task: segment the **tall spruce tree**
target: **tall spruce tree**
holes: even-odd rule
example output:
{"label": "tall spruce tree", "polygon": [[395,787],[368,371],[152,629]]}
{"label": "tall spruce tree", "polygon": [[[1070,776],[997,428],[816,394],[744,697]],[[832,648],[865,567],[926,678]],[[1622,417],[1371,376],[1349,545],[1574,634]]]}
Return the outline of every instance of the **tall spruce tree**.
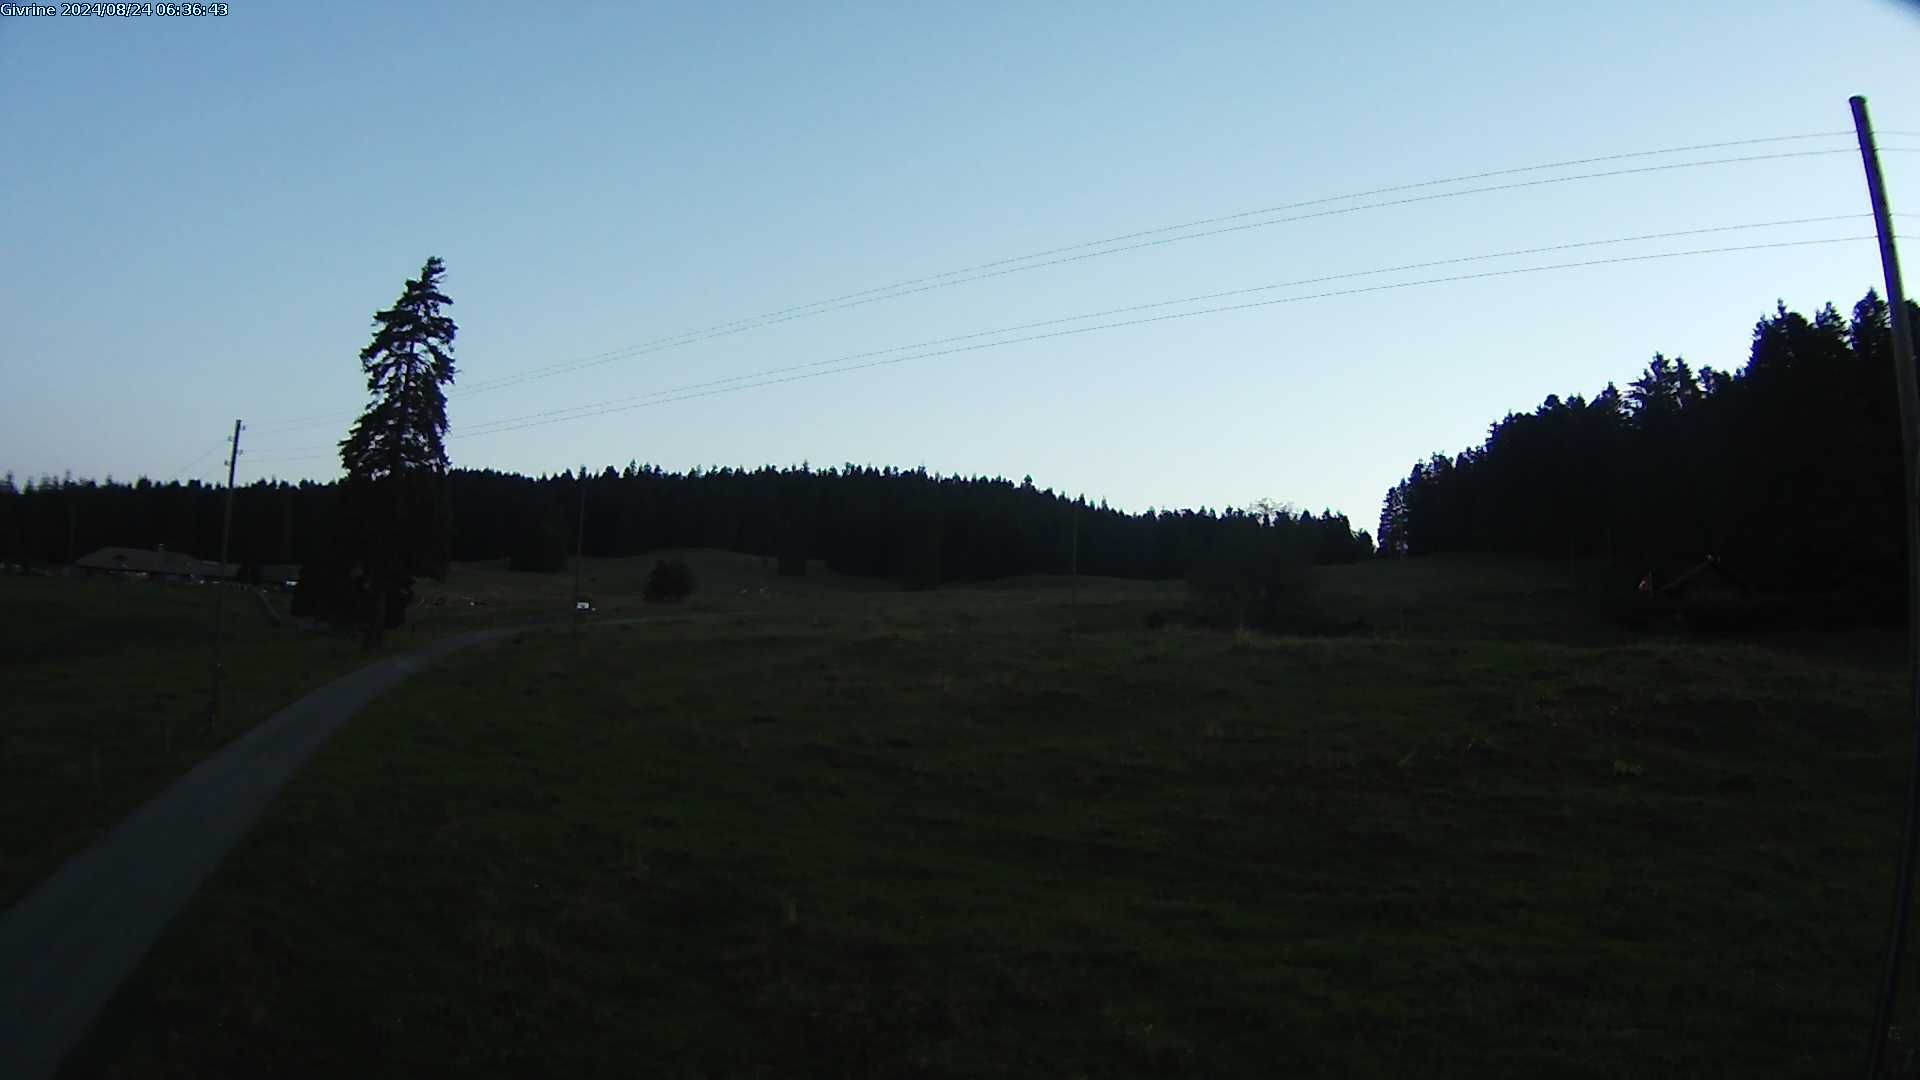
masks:
{"label": "tall spruce tree", "polygon": [[442,259],[430,256],[417,279],[408,280],[395,305],[374,315],[374,337],[359,355],[372,401],[339,446],[346,476],[344,501],[360,563],[361,616],[368,648],[377,648],[386,629],[401,624],[416,576],[444,576],[448,550],[445,484],[448,462],[443,442],[448,428],[443,387],[454,380],[452,348],[457,326],[442,310],[453,302],[441,291]]}

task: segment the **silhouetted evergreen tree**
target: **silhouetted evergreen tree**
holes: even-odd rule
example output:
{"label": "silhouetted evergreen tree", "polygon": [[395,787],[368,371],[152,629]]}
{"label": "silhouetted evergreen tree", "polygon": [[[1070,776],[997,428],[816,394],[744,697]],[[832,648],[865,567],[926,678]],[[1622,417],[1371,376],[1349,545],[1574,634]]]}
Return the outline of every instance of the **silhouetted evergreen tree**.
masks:
{"label": "silhouetted evergreen tree", "polygon": [[1415,555],[1444,551],[1609,555],[1637,576],[1650,569],[1657,583],[1713,554],[1767,591],[1834,595],[1866,615],[1898,618],[1904,583],[1900,442],[1887,306],[1871,291],[1846,318],[1828,304],[1809,319],[1780,305],[1755,325],[1747,361],[1735,372],[1692,368],[1658,353],[1622,395],[1611,384],[1591,401],[1550,396],[1532,414],[1511,414],[1491,427],[1483,443],[1451,459],[1434,454],[1386,493],[1379,532],[1380,553]]}
{"label": "silhouetted evergreen tree", "polygon": [[448,428],[443,387],[455,378],[452,344],[458,327],[441,310],[452,302],[441,290],[442,260],[430,256],[417,279],[408,280],[395,305],[374,315],[375,334],[359,356],[372,401],[339,446],[346,476],[336,528],[341,534],[330,557],[347,560],[349,567],[322,574],[327,579],[365,592],[360,603],[326,605],[336,611],[349,607],[360,610],[367,648],[377,648],[386,629],[402,622],[416,575],[443,577],[448,559],[445,434]]}

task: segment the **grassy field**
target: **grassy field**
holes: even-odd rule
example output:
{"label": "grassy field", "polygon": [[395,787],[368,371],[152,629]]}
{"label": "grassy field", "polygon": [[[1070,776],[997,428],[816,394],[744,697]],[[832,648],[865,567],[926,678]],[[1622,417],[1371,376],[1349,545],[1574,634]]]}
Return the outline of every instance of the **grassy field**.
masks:
{"label": "grassy field", "polygon": [[[420,581],[410,624],[396,635],[402,643],[415,633],[432,633],[436,627],[512,619],[525,620],[569,611],[573,605],[575,574],[570,570],[558,573],[526,573],[507,570],[505,559],[455,564],[446,582]],[[763,589],[773,596],[891,592],[897,588],[891,584],[827,573],[816,564],[810,577],[793,579],[773,575],[770,561],[748,556],[695,553],[700,582],[699,596],[692,606],[696,610],[752,609]],[[605,621],[650,614],[653,608],[642,601],[643,586],[656,561],[655,557],[580,560],[580,592],[595,607],[591,619]]]}
{"label": "grassy field", "polygon": [[[596,603],[635,619],[532,634],[454,658],[372,706],[319,755],[151,955],[69,1073],[123,1077],[295,1075],[917,1076],[1831,1076],[1857,1069],[1891,878],[1904,741],[1900,673],[1779,648],[1697,643],[1556,644],[1523,638],[1606,636],[1551,601],[1551,569],[1434,562],[1337,568],[1326,585],[1381,632],[1333,641],[1146,630],[1145,612],[1178,600],[1173,586],[1083,582],[1076,593],[1051,578],[912,594],[768,577],[755,559],[700,556],[704,591],[683,607],[640,610],[627,594],[646,567],[602,567]],[[498,604],[554,584],[500,574]]]}
{"label": "grassy field", "polygon": [[[273,618],[255,594],[235,590],[226,595],[222,706],[210,724],[212,593],[204,587],[109,579],[0,575],[0,675],[7,701],[0,709],[0,906],[15,898],[214,749],[326,680],[367,661],[356,640],[284,624],[285,596],[271,597],[284,618]],[[492,565],[457,566],[446,583],[422,582],[417,617],[394,635],[389,646],[400,650],[437,636],[501,622],[564,615],[571,605],[572,576],[509,575]],[[632,564],[608,562],[608,569],[587,569],[585,577],[623,584]]]}
{"label": "grassy field", "polygon": [[362,660],[351,644],[277,627],[254,595],[236,591],[225,597],[225,658],[221,710],[210,724],[212,595],[206,588],[114,580],[3,576],[0,585],[0,676],[7,702],[0,710],[0,905],[11,901],[214,749],[294,698]]}

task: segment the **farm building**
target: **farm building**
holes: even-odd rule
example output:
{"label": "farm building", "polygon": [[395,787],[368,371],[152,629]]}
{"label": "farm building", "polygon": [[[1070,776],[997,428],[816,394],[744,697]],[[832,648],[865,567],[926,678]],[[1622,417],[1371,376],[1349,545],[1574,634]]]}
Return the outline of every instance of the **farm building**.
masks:
{"label": "farm building", "polygon": [[200,560],[179,552],[107,546],[75,560],[74,567],[83,574],[154,578],[186,581],[197,580],[227,580],[236,577],[237,566],[206,560]]}
{"label": "farm building", "polygon": [[1716,556],[1710,554],[1702,561],[1664,583],[1656,582],[1654,573],[1650,571],[1642,579],[1638,590],[1641,619],[1670,617],[1695,630],[1758,629],[1777,615],[1775,600],[1760,594]]}
{"label": "farm building", "polygon": [[[1753,590],[1715,555],[1707,555],[1704,560],[1666,582],[1652,589],[1654,593],[1678,597],[1716,593],[1750,594]],[[1651,585],[1653,576],[1650,571],[1645,580]]]}

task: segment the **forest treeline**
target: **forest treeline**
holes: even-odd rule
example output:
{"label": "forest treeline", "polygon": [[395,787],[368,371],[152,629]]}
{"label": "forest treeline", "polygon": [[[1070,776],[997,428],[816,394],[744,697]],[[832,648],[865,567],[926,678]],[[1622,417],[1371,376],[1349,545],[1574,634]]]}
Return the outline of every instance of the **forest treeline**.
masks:
{"label": "forest treeline", "polygon": [[[839,573],[897,579],[916,587],[1034,573],[1065,573],[1077,553],[1081,573],[1137,578],[1182,578],[1226,530],[1285,538],[1285,549],[1319,563],[1354,562],[1373,553],[1372,539],[1341,514],[1273,508],[1131,513],[1000,478],[939,476],[916,470],[850,465],[839,468],[696,469],[682,473],[631,463],[588,475],[583,486],[572,472],[538,478],[487,470],[450,470],[446,482],[447,556],[456,561],[508,558],[529,569],[559,569],[579,540],[587,556],[630,556],[668,548],[719,548],[777,558],[818,560]],[[18,486],[10,475],[0,486],[0,547],[7,562],[60,563],[103,546],[158,547],[212,557],[219,551],[223,489],[215,485],[41,478]],[[235,563],[308,563],[322,556],[342,491],[335,483],[261,481],[236,489],[230,556]],[[576,535],[584,493],[584,534]]]}
{"label": "forest treeline", "polygon": [[[1780,306],[1755,326],[1749,355],[1738,370],[1724,372],[1657,355],[1623,392],[1611,383],[1592,398],[1548,396],[1532,413],[1510,413],[1490,427],[1484,442],[1452,456],[1433,454],[1387,492],[1379,523],[1380,555],[1473,552],[1607,559],[1624,571],[1664,580],[1711,555],[1758,591],[1845,593],[1874,615],[1898,618],[1903,595],[1902,465],[1888,307],[1871,291],[1845,317],[1829,304],[1809,318]],[[1182,578],[1233,535],[1303,562],[1352,562],[1372,554],[1372,539],[1341,515],[1273,508],[1128,512],[1000,478],[946,476],[875,466],[697,469],[682,473],[631,463],[578,478],[453,469],[444,484],[445,558],[458,561],[506,558],[527,569],[558,569],[578,542],[588,556],[630,556],[668,548],[708,547],[746,552],[919,587],[1069,569],[1114,577]],[[223,490],[212,485],[42,477],[19,485],[10,474],[0,484],[0,562],[61,563],[102,546],[161,547],[211,558],[219,550]],[[310,564],[325,555],[343,490],[335,483],[259,481],[235,491],[231,561]]]}
{"label": "forest treeline", "polygon": [[[1652,571],[1656,584],[1712,555],[1749,587],[1764,592],[1846,594],[1868,614],[1899,619],[1904,599],[1901,439],[1888,305],[1871,291],[1844,317],[1829,303],[1809,319],[1781,305],[1755,326],[1748,358],[1737,371],[1724,372],[1657,355],[1623,393],[1611,383],[1593,398],[1549,396],[1531,413],[1512,413],[1491,425],[1485,441],[1452,457],[1435,453],[1386,493],[1378,530],[1382,554],[1411,556],[1456,551],[1606,558],[1632,575]],[[1908,302],[1918,325],[1920,307]]]}

